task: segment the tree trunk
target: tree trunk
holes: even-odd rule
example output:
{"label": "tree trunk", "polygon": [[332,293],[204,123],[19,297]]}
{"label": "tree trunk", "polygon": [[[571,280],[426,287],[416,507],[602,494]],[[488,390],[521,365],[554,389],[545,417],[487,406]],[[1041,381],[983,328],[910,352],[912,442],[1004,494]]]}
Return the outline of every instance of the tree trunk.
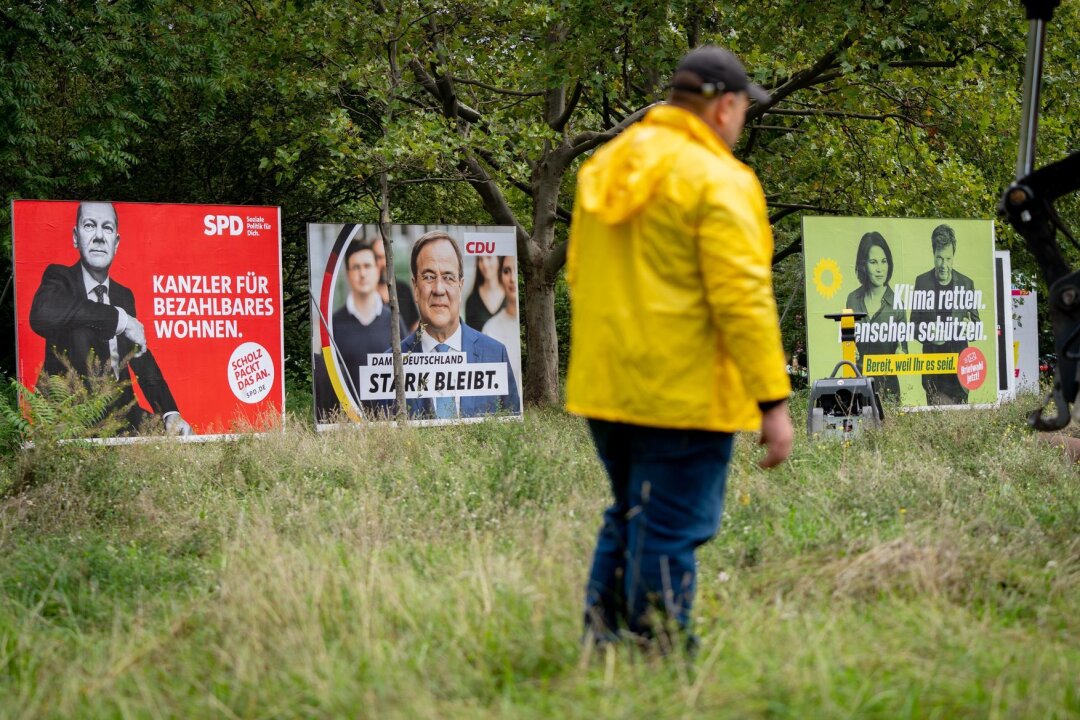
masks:
{"label": "tree trunk", "polygon": [[393,367],[395,382],[396,416],[397,422],[404,423],[407,419],[407,408],[405,394],[402,351],[401,346],[399,301],[394,270],[394,252],[391,237],[391,223],[388,172],[384,170],[380,175],[379,233],[382,238],[386,261],[386,276],[389,304],[391,312],[391,351],[393,355]]}
{"label": "tree trunk", "polygon": [[527,404],[535,406],[556,405],[559,401],[559,360],[557,330],[555,320],[555,285],[559,268],[551,269],[551,258],[555,249],[555,232],[560,184],[568,163],[566,144],[560,144],[555,150],[547,149],[538,163],[534,166],[531,181],[533,200],[533,227],[528,242],[524,243],[528,255],[524,258],[526,341],[528,363],[524,386],[524,398]]}
{"label": "tree trunk", "polygon": [[527,365],[523,387],[523,396],[525,403],[531,406],[556,405],[559,401],[559,374],[558,344],[555,320],[555,283],[547,280],[542,265],[529,268],[524,274],[525,279],[524,308],[526,328]]}

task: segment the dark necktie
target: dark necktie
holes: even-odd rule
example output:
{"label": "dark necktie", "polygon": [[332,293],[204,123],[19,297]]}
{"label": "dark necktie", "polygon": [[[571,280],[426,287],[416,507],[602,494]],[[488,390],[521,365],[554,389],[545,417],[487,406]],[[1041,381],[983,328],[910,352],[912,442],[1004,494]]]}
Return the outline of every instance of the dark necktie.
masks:
{"label": "dark necktie", "polygon": [[[109,342],[109,355],[110,365],[115,377],[119,378],[119,355],[116,337],[110,337]],[[96,295],[98,303],[105,304],[105,297],[108,292],[108,288],[102,283],[92,288],[92,292]]]}
{"label": "dark necktie", "polygon": [[[441,419],[452,418],[456,416],[456,407],[455,398],[451,397],[440,397],[435,400],[436,417]],[[450,347],[444,343],[440,343],[435,346],[435,351],[439,353],[445,353],[450,351]]]}

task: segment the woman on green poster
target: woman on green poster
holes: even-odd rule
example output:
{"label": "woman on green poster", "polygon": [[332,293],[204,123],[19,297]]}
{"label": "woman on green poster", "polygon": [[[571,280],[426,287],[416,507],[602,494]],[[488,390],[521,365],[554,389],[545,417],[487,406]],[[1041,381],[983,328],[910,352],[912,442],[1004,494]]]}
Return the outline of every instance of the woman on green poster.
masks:
{"label": "woman on green poster", "polygon": [[[905,311],[894,307],[894,292],[889,284],[893,271],[893,255],[884,237],[879,232],[869,232],[862,235],[856,255],[855,270],[861,286],[849,294],[845,306],[856,312],[866,313],[868,318],[857,324],[862,325],[878,325],[878,337],[887,337],[885,330],[891,320],[897,324],[906,322]],[[857,361],[862,371],[866,355],[894,355],[899,347],[903,353],[908,353],[907,341],[887,340],[856,341]],[[898,400],[900,394],[899,381],[896,375],[877,375],[877,379],[882,395]],[[869,327],[857,328],[857,338],[870,336]]]}

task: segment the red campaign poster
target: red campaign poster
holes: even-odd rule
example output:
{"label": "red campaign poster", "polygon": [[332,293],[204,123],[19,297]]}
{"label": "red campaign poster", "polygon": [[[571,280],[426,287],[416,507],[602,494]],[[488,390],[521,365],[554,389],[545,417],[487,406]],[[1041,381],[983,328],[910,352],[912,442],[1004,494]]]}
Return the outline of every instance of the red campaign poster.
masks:
{"label": "red campaign poster", "polygon": [[18,380],[33,388],[41,373],[62,373],[65,357],[78,373],[111,372],[124,389],[119,401],[127,434],[168,431],[175,434],[206,435],[264,429],[280,423],[284,405],[280,208],[271,207],[207,205],[15,200],[12,208]]}

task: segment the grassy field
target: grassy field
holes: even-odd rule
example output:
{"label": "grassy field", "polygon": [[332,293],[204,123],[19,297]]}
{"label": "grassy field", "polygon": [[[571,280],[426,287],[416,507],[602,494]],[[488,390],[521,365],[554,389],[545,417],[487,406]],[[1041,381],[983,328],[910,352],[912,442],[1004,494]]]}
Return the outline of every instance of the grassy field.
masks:
{"label": "grassy field", "polygon": [[[808,444],[800,427],[791,463],[768,475],[753,465],[760,451],[742,437],[732,468],[722,534],[702,551],[696,614],[703,647],[695,660],[654,658],[623,648],[591,653],[579,643],[582,586],[607,487],[581,421],[553,411],[530,414],[524,423],[489,423],[449,429],[344,431],[320,436],[292,417],[284,434],[197,446],[166,441],[114,448],[69,446],[3,459],[0,481],[0,717],[481,718],[845,718],[1047,718],[1080,716],[1080,480],[1073,464],[1022,426],[1029,401],[1000,410],[894,416],[886,429],[854,444]],[[806,407],[795,406],[798,427]]]}

